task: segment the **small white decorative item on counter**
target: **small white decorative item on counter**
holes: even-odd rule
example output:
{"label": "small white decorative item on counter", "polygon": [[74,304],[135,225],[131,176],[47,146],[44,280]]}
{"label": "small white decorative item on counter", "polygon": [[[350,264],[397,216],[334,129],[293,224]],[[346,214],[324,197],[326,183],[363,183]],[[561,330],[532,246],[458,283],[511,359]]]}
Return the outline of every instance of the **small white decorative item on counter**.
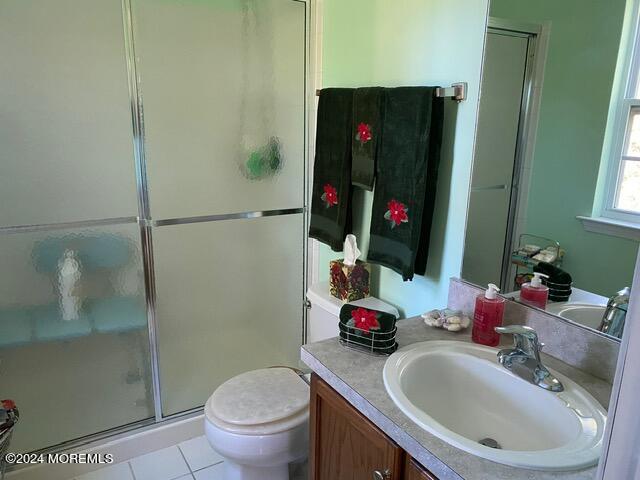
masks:
{"label": "small white decorative item on counter", "polygon": [[460,331],[469,327],[471,323],[471,319],[466,315],[461,312],[448,309],[438,310],[436,309],[421,315],[426,325],[433,327],[442,328],[451,331]]}

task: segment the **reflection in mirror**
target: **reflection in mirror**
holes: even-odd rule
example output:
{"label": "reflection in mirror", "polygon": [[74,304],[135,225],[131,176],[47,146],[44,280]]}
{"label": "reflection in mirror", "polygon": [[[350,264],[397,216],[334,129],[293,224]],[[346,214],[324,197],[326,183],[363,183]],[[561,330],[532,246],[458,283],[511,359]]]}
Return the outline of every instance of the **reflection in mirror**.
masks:
{"label": "reflection in mirror", "polygon": [[[640,57],[633,59],[633,47],[637,42],[637,15],[624,0],[585,3],[581,0],[553,1],[492,0],[487,35],[481,97],[462,274],[464,279],[481,286],[497,282],[508,296],[544,309],[566,320],[576,322],[618,339],[622,334],[640,236],[640,102],[639,83]],[[531,282],[534,272],[539,272],[548,290],[548,301],[533,305],[522,286]]]}

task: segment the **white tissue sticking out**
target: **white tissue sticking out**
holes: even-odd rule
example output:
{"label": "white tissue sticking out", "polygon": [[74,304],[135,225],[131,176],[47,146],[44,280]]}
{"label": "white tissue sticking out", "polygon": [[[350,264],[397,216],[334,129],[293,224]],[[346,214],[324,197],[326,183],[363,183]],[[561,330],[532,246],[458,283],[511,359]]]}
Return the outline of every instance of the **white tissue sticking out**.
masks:
{"label": "white tissue sticking out", "polygon": [[442,328],[451,331],[459,331],[468,328],[471,322],[470,318],[460,312],[447,309],[442,310],[433,310],[421,315],[426,325],[433,327]]}
{"label": "white tissue sticking out", "polygon": [[356,260],[360,257],[361,253],[357,246],[357,240],[355,235],[350,234],[345,237],[343,252],[344,258],[343,262],[345,266],[353,266],[356,264]]}

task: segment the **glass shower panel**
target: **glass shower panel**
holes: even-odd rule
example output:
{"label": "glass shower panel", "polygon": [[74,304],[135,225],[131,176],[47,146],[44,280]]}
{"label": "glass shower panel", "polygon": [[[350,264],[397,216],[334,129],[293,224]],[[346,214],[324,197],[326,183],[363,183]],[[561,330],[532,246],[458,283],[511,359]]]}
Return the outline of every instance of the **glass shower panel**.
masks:
{"label": "glass shower panel", "polygon": [[21,417],[12,442],[12,451],[30,451],[152,417],[153,401],[150,369],[149,348],[139,230],[136,224],[123,225],[0,235],[0,381],[2,398],[14,398],[20,410]]}
{"label": "glass shower panel", "polygon": [[135,216],[137,212],[135,173],[132,142],[131,115],[124,47],[121,2],[117,0],[0,0],[0,55],[2,59],[0,99],[0,226],[43,224],[112,217]]}
{"label": "glass shower panel", "polygon": [[303,207],[305,99],[305,3],[291,0],[238,0],[180,1],[132,0],[134,9],[135,43],[139,62],[145,117],[146,157],[151,211],[154,219],[163,219],[251,211],[294,208]]}
{"label": "glass shower panel", "polygon": [[158,338],[163,414],[168,415],[203,405],[216,387],[229,378],[247,370],[276,365],[297,366],[302,333],[303,297],[303,215],[297,214],[276,217],[212,222],[154,228],[154,256],[156,277]]}

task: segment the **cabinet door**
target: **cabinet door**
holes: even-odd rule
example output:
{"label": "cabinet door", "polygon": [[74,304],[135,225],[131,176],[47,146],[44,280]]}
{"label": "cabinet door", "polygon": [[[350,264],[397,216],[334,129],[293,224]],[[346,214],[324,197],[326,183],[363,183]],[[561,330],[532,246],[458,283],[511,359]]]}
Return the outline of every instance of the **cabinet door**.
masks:
{"label": "cabinet door", "polygon": [[[379,478],[394,480],[401,480],[403,451],[396,444],[324,382],[315,373],[312,377],[311,392],[311,413],[310,444],[311,448],[310,461],[310,480],[369,480]],[[376,476],[376,472],[380,472],[381,476]]]}
{"label": "cabinet door", "polygon": [[425,469],[416,461],[407,455],[406,460],[404,476],[404,480],[436,480],[438,479]]}

